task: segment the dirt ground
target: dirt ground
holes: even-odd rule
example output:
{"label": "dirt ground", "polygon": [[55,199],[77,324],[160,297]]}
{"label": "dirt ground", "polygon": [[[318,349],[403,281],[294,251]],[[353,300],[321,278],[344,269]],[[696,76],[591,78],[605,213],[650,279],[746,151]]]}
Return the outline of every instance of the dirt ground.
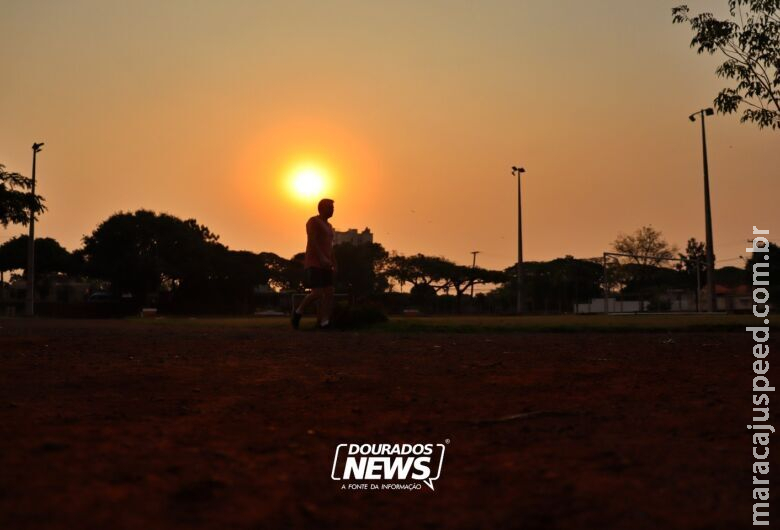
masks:
{"label": "dirt ground", "polygon": [[[296,332],[277,326],[208,322],[87,321],[0,319],[0,528],[112,529],[211,528],[352,528],[733,529],[751,526],[751,441],[745,427],[751,416],[751,336],[744,332],[496,333]],[[329,475],[338,443],[443,443],[448,440],[442,475],[432,491],[344,491]]]}

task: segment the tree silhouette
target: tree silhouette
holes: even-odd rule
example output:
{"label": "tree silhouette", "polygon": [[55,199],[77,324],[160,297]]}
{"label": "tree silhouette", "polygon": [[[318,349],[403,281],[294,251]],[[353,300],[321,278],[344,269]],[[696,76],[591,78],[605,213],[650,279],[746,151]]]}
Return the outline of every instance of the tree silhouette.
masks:
{"label": "tree silhouette", "polygon": [[302,287],[304,276],[302,254],[300,260],[293,259],[289,260],[279,256],[271,252],[260,252],[259,257],[269,276],[269,285],[276,290],[298,290]]}
{"label": "tree silhouette", "polygon": [[10,224],[18,224],[27,225],[30,221],[30,214],[36,215],[46,211],[43,197],[39,195],[31,196],[32,180],[17,173],[10,173],[5,171],[5,166],[0,163],[0,224],[6,227]]}
{"label": "tree silhouette", "polygon": [[700,278],[704,281],[706,268],[706,246],[704,242],[697,241],[695,238],[690,238],[686,245],[685,253],[678,253],[680,259],[685,260],[678,264],[677,268],[686,272],[690,277],[695,278],[697,273],[697,265]]}
{"label": "tree silhouette", "polygon": [[431,286],[436,292],[450,288],[450,283],[447,275],[452,262],[443,258],[417,254],[412,256],[395,255],[389,258],[386,270],[387,276],[397,282],[402,288],[406,283],[410,283],[414,286],[423,285]]}
{"label": "tree silhouette", "polygon": [[711,13],[705,12],[691,17],[687,5],[681,5],[672,9],[673,23],[688,23],[694,32],[690,47],[695,47],[698,53],[721,54],[726,60],[715,70],[718,77],[736,81],[736,86],[722,89],[715,99],[715,108],[722,113],[731,113],[743,108],[740,122],[755,122],[760,127],[780,128],[780,0],[728,0],[730,19],[719,20]]}
{"label": "tree silhouette", "polygon": [[[36,276],[55,272],[62,273],[76,273],[78,266],[76,258],[52,238],[35,238]],[[0,271],[8,271],[27,268],[27,249],[28,235],[23,235],[11,239],[0,245]]]}
{"label": "tree silhouette", "polygon": [[613,244],[613,249],[618,253],[631,254],[635,256],[629,257],[622,260],[641,265],[658,265],[663,263],[665,258],[673,258],[677,251],[676,247],[668,244],[661,232],[649,225],[639,228],[631,235],[619,234]]}
{"label": "tree silhouette", "polygon": [[338,268],[336,276],[337,291],[350,293],[353,297],[362,298],[374,293],[380,293],[385,291],[389,285],[387,278],[384,273],[385,263],[389,253],[378,243],[366,243],[357,245],[349,243],[344,243],[335,246],[334,251]]}
{"label": "tree silhouette", "polygon": [[132,213],[117,213],[96,227],[92,234],[84,238],[84,246],[80,253],[83,258],[86,271],[92,276],[110,281],[115,294],[131,293],[135,298],[142,301],[160,292],[167,293],[174,311],[246,310],[250,307],[254,287],[267,282],[270,276],[263,257],[248,251],[231,251],[218,242],[218,237],[193,219],[182,220],[170,215],[141,210]]}
{"label": "tree silhouette", "polygon": [[398,282],[402,287],[406,283],[412,283],[412,292],[416,301],[426,302],[420,305],[429,305],[431,295],[443,291],[447,293],[450,289],[454,289],[457,308],[460,309],[463,295],[474,285],[493,283],[500,284],[506,281],[506,274],[502,271],[497,271],[457,264],[444,258],[417,254],[412,256],[395,255],[389,258],[386,272],[387,276]]}
{"label": "tree silhouette", "polygon": [[[577,259],[571,255],[545,262],[525,262],[524,289],[526,307],[531,311],[548,312],[567,312],[572,310],[575,303],[587,302],[594,297],[600,296],[603,271],[601,260],[596,261]],[[505,308],[515,310],[517,287],[516,280],[516,264],[504,270],[507,280],[501,288],[494,291],[491,295],[500,299]]]}
{"label": "tree silhouette", "polygon": [[446,262],[443,268],[443,275],[447,282],[447,284],[455,290],[456,306],[460,312],[463,295],[474,285],[486,284],[490,283],[499,284],[506,280],[506,276],[504,272],[500,271],[495,271],[482,268],[456,264],[451,262]]}

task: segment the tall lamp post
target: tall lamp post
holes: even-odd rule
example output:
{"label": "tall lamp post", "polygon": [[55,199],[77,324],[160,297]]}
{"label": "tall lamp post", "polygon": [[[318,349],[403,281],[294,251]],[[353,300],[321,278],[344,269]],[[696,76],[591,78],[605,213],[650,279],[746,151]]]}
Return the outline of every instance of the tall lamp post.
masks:
{"label": "tall lamp post", "polygon": [[[473,258],[472,265],[472,269],[474,269],[476,265],[476,256],[482,251],[471,251]],[[471,288],[471,292],[470,297],[473,298],[474,296],[474,285],[472,282]]]}
{"label": "tall lamp post", "polygon": [[522,204],[521,193],[521,176],[526,170],[522,167],[512,166],[512,174],[518,176],[518,259],[516,268],[517,282],[517,313],[521,315],[524,311],[523,284],[523,262],[522,239],[522,213],[521,208]]}
{"label": "tall lamp post", "polygon": [[713,313],[716,309],[714,267],[714,256],[711,213],[708,165],[705,125],[705,116],[711,116],[715,113],[712,108],[705,108],[694,113],[689,116],[690,121],[695,122],[697,113],[700,117],[702,140],[704,184],[705,206],[706,251],[707,273],[708,301],[708,311]]}
{"label": "tall lamp post", "polygon": [[34,316],[34,287],[35,265],[34,260],[35,256],[34,251],[35,232],[34,231],[35,217],[34,212],[36,185],[36,157],[38,153],[45,144],[41,142],[32,144],[33,155],[31,192],[30,207],[30,214],[29,231],[27,253],[27,278],[26,295],[25,312],[26,316]]}

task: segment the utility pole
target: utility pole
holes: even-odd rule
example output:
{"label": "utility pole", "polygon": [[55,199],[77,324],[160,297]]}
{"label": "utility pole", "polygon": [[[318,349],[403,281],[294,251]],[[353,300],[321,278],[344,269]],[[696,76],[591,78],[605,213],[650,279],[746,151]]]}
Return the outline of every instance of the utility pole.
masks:
{"label": "utility pole", "polygon": [[[479,251],[471,251],[473,258],[472,265],[472,269],[474,269],[476,265],[476,256],[481,252]],[[472,283],[471,288],[471,298],[473,298],[474,294],[474,283]]]}
{"label": "utility pole", "polygon": [[523,282],[523,260],[522,237],[522,210],[521,183],[521,176],[526,170],[522,167],[512,166],[512,174],[518,176],[518,259],[516,268],[517,280],[517,313],[521,315],[524,311]]}
{"label": "utility pole", "polygon": [[35,209],[36,177],[36,156],[44,144],[44,142],[32,144],[33,155],[30,203],[30,213],[29,230],[27,254],[27,280],[26,293],[25,316],[34,316],[34,293],[35,259],[34,249],[35,235],[34,229],[35,221]]}
{"label": "utility pole", "polygon": [[701,263],[699,258],[697,257],[695,262],[696,272],[696,313],[701,312],[700,302],[701,290],[701,282],[700,275]]}
{"label": "utility pole", "polygon": [[608,275],[608,271],[607,254],[608,253],[604,252],[602,257],[603,273],[603,292],[604,310],[604,314],[608,316],[608,296],[609,292]]}
{"label": "utility pole", "polygon": [[695,121],[696,114],[700,114],[702,141],[704,182],[705,205],[706,254],[707,272],[708,302],[708,311],[713,313],[716,309],[714,253],[713,242],[709,180],[705,125],[705,116],[710,116],[714,114],[713,108],[706,108],[698,111],[689,116],[690,121]]}

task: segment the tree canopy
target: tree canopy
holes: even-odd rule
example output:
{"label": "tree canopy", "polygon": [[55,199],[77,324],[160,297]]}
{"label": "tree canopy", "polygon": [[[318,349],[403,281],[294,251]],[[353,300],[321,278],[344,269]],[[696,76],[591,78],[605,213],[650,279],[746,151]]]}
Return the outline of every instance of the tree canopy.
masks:
{"label": "tree canopy", "polygon": [[410,256],[396,255],[389,258],[386,272],[389,278],[394,279],[402,288],[407,282],[413,286],[424,285],[430,286],[437,292],[450,286],[446,276],[451,262],[441,257],[428,256],[420,254]]}
{"label": "tree canopy", "polygon": [[357,298],[363,298],[372,293],[382,293],[390,286],[384,271],[388,253],[380,244],[376,243],[353,244],[349,243],[342,243],[334,247],[334,251],[338,268],[336,276],[337,290],[348,293]]}
{"label": "tree canopy", "polygon": [[189,307],[198,307],[207,310],[209,305],[248,304],[254,287],[271,279],[264,257],[248,251],[237,252],[228,250],[208,228],[193,219],[182,220],[170,215],[139,210],[133,213],[117,213],[96,227],[92,234],[84,238],[84,245],[80,253],[84,261],[85,270],[94,277],[109,280],[115,293],[130,293],[141,301],[151,293],[167,291],[177,303],[189,303]]}
{"label": "tree canopy", "polygon": [[[600,260],[584,260],[569,255],[546,262],[537,262],[533,261],[524,263],[524,284],[525,306],[532,311],[554,311],[561,312],[570,311],[575,303],[584,302],[601,295],[601,282],[603,278],[603,268]],[[515,264],[505,270],[506,283],[493,293],[503,301],[503,306],[510,309],[515,308],[517,288]]]}
{"label": "tree canopy", "polygon": [[504,272],[457,264],[444,258],[418,254],[410,256],[395,255],[388,259],[386,274],[402,286],[407,283],[412,283],[412,292],[415,296],[426,300],[437,293],[442,291],[446,292],[453,288],[459,308],[463,296],[472,286],[483,284],[500,284],[506,281],[506,276]]}
{"label": "tree canopy", "polygon": [[780,128],[780,0],[728,0],[730,18],[718,19],[711,13],[705,12],[692,16],[687,5],[681,5],[672,9],[673,23],[688,23],[695,34],[690,44],[698,53],[719,54],[725,58],[715,71],[718,77],[735,81],[736,85],[720,90],[714,101],[716,109],[722,113],[732,113],[742,109],[740,121],[756,123],[760,127]]}
{"label": "tree canopy", "polygon": [[44,199],[39,195],[31,196],[32,180],[17,173],[6,171],[4,165],[0,164],[0,224],[6,227],[10,224],[18,224],[27,225],[30,221],[31,212],[35,215],[45,212]]}
{"label": "tree canopy", "polygon": [[[77,259],[55,240],[51,238],[35,238],[36,274],[40,275],[54,272],[61,273],[72,273],[77,272]],[[0,245],[0,271],[8,271],[27,268],[27,253],[28,235],[23,235],[11,239]]]}
{"label": "tree canopy", "polygon": [[631,254],[632,256],[620,261],[627,261],[641,265],[660,265],[665,264],[665,258],[674,258],[677,251],[676,247],[668,243],[664,238],[661,232],[648,225],[638,229],[632,234],[619,234],[613,244],[613,249],[618,253]]}

